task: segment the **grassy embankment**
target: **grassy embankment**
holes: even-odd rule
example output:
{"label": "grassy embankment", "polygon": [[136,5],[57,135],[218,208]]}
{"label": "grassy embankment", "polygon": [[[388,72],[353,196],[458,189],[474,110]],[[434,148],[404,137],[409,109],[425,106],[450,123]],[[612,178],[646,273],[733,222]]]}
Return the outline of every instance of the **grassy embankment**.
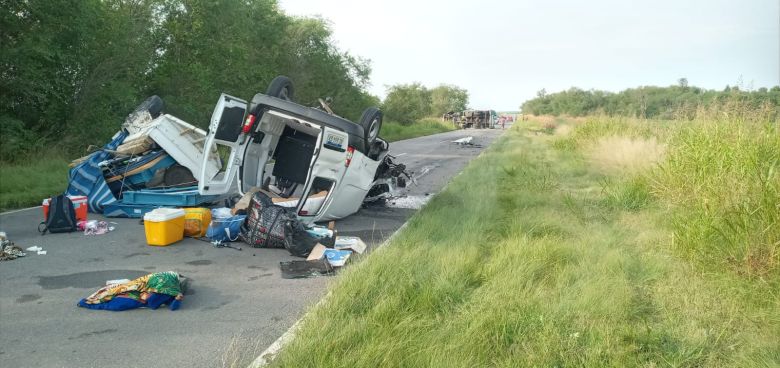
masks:
{"label": "grassy embankment", "polygon": [[643,122],[634,120],[597,118],[575,126],[556,124],[553,136],[542,133],[552,121],[518,124],[465,170],[410,221],[405,231],[391,243],[339,275],[325,302],[309,313],[295,339],[281,352],[274,365],[289,367],[435,366],[439,367],[526,366],[658,366],[767,367],[780,365],[780,138],[776,125],[739,121]]}
{"label": "grassy embankment", "polygon": [[22,162],[12,163],[0,163],[0,212],[12,209],[40,205],[43,199],[61,193],[66,189],[68,180],[67,173],[69,163],[64,154],[58,153],[56,154],[48,154]]}
{"label": "grassy embankment", "polygon": [[[63,192],[67,186],[67,174],[69,161],[64,153],[57,152],[46,154],[17,163],[8,163],[0,162],[0,212],[16,208],[40,205],[42,199]],[[390,142],[454,130],[453,125],[444,123],[437,119],[424,119],[417,123],[410,125],[403,125],[389,121],[383,124],[381,136]]]}

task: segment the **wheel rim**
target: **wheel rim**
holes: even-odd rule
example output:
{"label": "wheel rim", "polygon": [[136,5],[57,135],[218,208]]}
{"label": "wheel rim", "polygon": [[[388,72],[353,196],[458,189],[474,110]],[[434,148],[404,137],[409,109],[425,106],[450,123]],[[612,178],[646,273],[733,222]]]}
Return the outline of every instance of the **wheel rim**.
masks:
{"label": "wheel rim", "polygon": [[289,100],[288,93],[288,87],[287,89],[286,87],[282,89],[279,95],[279,98],[285,100]]}
{"label": "wheel rim", "polygon": [[369,132],[369,139],[372,140],[376,138],[378,134],[379,128],[379,120],[380,119],[377,118],[373,119],[370,125]]}

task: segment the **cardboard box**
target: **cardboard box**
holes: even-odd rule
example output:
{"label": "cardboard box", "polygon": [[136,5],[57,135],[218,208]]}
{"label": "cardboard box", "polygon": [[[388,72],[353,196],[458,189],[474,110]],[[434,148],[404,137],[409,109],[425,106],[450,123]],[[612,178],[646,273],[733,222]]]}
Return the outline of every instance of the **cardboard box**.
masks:
{"label": "cardboard box", "polygon": [[319,260],[323,259],[325,255],[324,254],[327,249],[330,249],[318,243],[312,250],[308,257],[307,256],[307,261],[318,260]]}
{"label": "cardboard box", "polygon": [[359,237],[347,236],[337,236],[335,240],[334,248],[338,250],[350,250],[360,254],[364,253],[367,247],[367,246]]}

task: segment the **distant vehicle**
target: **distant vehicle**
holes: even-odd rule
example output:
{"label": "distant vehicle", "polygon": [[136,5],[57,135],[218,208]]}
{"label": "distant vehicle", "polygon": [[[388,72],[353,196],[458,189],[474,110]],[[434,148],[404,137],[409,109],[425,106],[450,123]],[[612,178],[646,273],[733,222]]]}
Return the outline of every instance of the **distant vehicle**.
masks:
{"label": "distant vehicle", "polygon": [[222,169],[215,175],[207,174],[205,161],[209,155],[203,155],[204,161],[199,177],[199,192],[204,195],[220,195],[236,192],[243,194],[255,187],[260,187],[273,194],[274,200],[293,208],[302,222],[309,223],[345,217],[358,211],[369,192],[373,198],[390,190],[393,185],[404,186],[405,167],[392,163],[392,156],[388,155],[389,143],[379,137],[383,115],[377,107],[366,108],[358,124],[333,114],[327,103],[321,99],[318,108],[307,107],[293,102],[293,85],[287,77],[279,76],[272,81],[265,94],[257,93],[250,102],[225,94],[221,95],[213,113],[203,152],[216,152],[225,157]]}
{"label": "distant vehicle", "polygon": [[466,110],[461,113],[460,124],[460,128],[464,129],[469,128],[475,128],[479,129],[494,128],[497,117],[496,111],[491,110]]}

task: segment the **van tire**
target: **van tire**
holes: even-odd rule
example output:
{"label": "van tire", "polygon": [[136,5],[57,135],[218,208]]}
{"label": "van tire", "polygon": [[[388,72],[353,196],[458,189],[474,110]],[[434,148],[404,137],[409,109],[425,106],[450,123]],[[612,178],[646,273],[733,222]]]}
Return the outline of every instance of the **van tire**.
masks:
{"label": "van tire", "polygon": [[149,97],[139,105],[136,108],[133,113],[145,111],[148,111],[152,118],[158,117],[161,113],[163,109],[164,105],[163,101],[158,95],[153,95]]}
{"label": "van tire", "polygon": [[365,143],[369,147],[378,137],[382,125],[383,115],[380,109],[376,107],[368,107],[362,114],[359,124],[363,127]]}
{"label": "van tire", "polygon": [[291,81],[288,77],[284,76],[276,76],[269,85],[267,90],[266,95],[279,98],[283,100],[293,101],[294,95],[294,90],[293,85]]}

